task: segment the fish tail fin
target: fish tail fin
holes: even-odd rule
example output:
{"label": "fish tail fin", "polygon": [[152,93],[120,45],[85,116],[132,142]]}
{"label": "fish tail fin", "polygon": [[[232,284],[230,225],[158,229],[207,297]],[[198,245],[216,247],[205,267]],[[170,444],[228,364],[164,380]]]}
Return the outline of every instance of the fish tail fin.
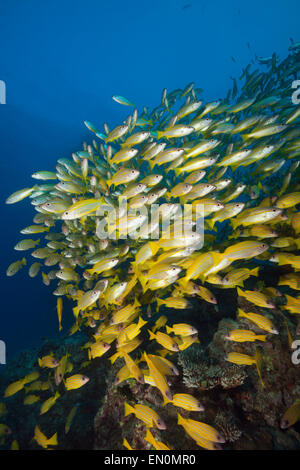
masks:
{"label": "fish tail fin", "polygon": [[153,445],[154,439],[154,438],[149,429],[147,429],[145,439],[144,437],[145,441],[146,441]]}
{"label": "fish tail fin", "polygon": [[22,265],[24,265],[24,267],[27,263],[25,256],[21,261]]}
{"label": "fish tail fin", "polygon": [[182,172],[181,168],[176,168],[174,169],[176,176],[180,176],[181,172]]}
{"label": "fish tail fin", "polygon": [[264,341],[265,343],[267,336],[268,335],[257,335],[256,338],[257,340]]}
{"label": "fish tail fin", "polygon": [[146,283],[147,285],[148,280],[144,275],[140,274],[139,280],[142,286],[143,290],[144,293],[147,289],[146,288]]}
{"label": "fish tail fin", "polygon": [[91,351],[92,350],[88,349],[88,358],[90,362],[92,358],[91,355]]}
{"label": "fish tail fin", "polygon": [[74,307],[73,309],[73,313],[76,319],[78,318],[79,310],[79,308],[78,307]]}
{"label": "fish tail fin", "polygon": [[258,352],[256,350],[256,358],[255,362],[257,370],[257,371],[263,390],[265,386],[263,380],[262,381],[261,366],[261,362],[259,358]]}
{"label": "fish tail fin", "polygon": [[134,413],[134,408],[125,401],[124,404],[124,415],[127,416],[131,414],[132,413]]}
{"label": "fish tail fin", "polygon": [[181,425],[184,423],[184,420],[182,416],[178,413],[177,415],[178,417],[178,424]]}
{"label": "fish tail fin", "polygon": [[213,219],[209,219],[205,220],[205,221],[210,230],[214,230],[214,228],[215,220]]}
{"label": "fish tail fin", "polygon": [[255,276],[257,277],[259,272],[259,267],[257,267],[255,268],[250,271],[250,275]]}
{"label": "fish tail fin", "polygon": [[169,403],[171,403],[173,402],[164,396],[163,399],[163,406],[165,406]]}
{"label": "fish tail fin", "polygon": [[241,310],[243,309],[238,308],[238,311],[237,316],[240,317],[246,317],[245,313]]}
{"label": "fish tail fin", "polygon": [[151,243],[151,240],[148,244],[153,256],[156,254],[159,248],[158,244],[157,243],[157,242],[152,241]]}
{"label": "fish tail fin", "polygon": [[149,335],[149,339],[151,340],[155,340],[156,338],[155,334],[150,330],[148,330]]}
{"label": "fish tail fin", "polygon": [[134,408],[126,402],[124,402],[124,415],[127,416],[130,414],[134,413]]}
{"label": "fish tail fin", "polygon": [[38,358],[38,363],[39,367],[42,367],[42,362],[40,358]]}
{"label": "fish tail fin", "polygon": [[160,306],[163,305],[164,301],[160,299],[157,298],[156,300],[157,302],[157,311],[158,311]]}
{"label": "fish tail fin", "polygon": [[169,334],[174,330],[172,328],[167,325],[166,326],[166,330],[167,334]]}
{"label": "fish tail fin", "polygon": [[58,445],[57,437],[57,433],[56,433],[48,440],[47,444],[50,445]]}
{"label": "fish tail fin", "polygon": [[120,353],[118,352],[114,354],[110,357],[109,356],[109,361],[110,359],[111,364],[115,364],[114,363],[120,355]]}
{"label": "fish tail fin", "polygon": [[233,220],[232,218],[231,223],[233,230],[234,230],[240,225],[238,220],[234,219]]}
{"label": "fish tail fin", "polygon": [[129,450],[133,450],[126,438],[124,438],[123,441],[123,446],[127,448]]}
{"label": "fish tail fin", "polygon": [[237,287],[237,292],[238,296],[243,296],[243,292],[241,288]]}
{"label": "fish tail fin", "polygon": [[150,164],[151,171],[152,171],[156,163],[155,164],[155,159],[154,161],[152,160],[148,160],[149,166]]}

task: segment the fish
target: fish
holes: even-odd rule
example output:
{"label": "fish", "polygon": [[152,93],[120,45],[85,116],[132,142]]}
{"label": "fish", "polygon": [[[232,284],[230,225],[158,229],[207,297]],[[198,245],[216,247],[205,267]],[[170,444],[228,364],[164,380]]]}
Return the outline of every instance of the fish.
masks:
{"label": "fish", "polygon": [[47,413],[52,407],[60,396],[59,392],[57,390],[55,394],[55,395],[46,400],[42,405],[40,409],[40,415]]}
{"label": "fish", "polygon": [[175,324],[171,327],[170,328],[167,324],[166,326],[166,330],[168,334],[170,333],[174,333],[175,335],[184,336],[188,336],[193,335],[198,333],[198,330],[194,327],[190,325],[182,323],[180,324]]}
{"label": "fish", "polygon": [[27,262],[26,258],[22,258],[22,260],[19,260],[13,263],[7,268],[6,275],[10,277],[15,275],[21,268],[27,264]]}
{"label": "fish", "polygon": [[266,335],[256,335],[253,331],[240,329],[235,329],[237,330],[233,330],[229,331],[228,335],[225,336],[225,339],[227,339],[231,341],[240,342],[245,342],[249,341],[252,342],[257,340],[262,341],[266,341]]}
{"label": "fish", "polygon": [[281,429],[286,429],[293,425],[294,424],[300,419],[300,400],[296,399],[293,403],[285,412],[281,419],[280,424]]}
{"label": "fish", "polygon": [[[114,127],[105,122],[103,132],[90,121],[83,121],[93,137],[67,157],[59,158],[52,168],[30,172],[36,184],[11,194],[5,202],[12,205],[25,199],[32,211],[32,221],[20,231],[27,238],[14,243],[17,250],[24,251],[24,258],[8,266],[7,275],[13,276],[26,265],[29,255],[35,259],[28,269],[28,276],[42,281],[57,297],[58,326],[61,331],[62,307],[71,306],[74,317],[68,333],[88,334],[88,340],[79,346],[82,359],[79,372],[75,369],[68,346],[56,359],[57,352],[43,351],[38,359],[39,370],[34,369],[8,386],[8,395],[14,395],[24,389],[26,394],[41,396],[46,410],[56,394],[80,387],[94,378],[95,365],[110,349],[109,366],[114,363],[115,385],[131,379],[151,394],[151,387],[159,388],[164,401],[192,412],[198,412],[196,398],[180,392],[185,392],[174,360],[168,361],[169,355],[186,350],[198,341],[198,321],[191,320],[191,314],[198,305],[217,311],[225,300],[225,288],[237,293],[240,307],[247,301],[253,306],[239,309],[237,319],[242,325],[227,330],[228,339],[240,343],[238,351],[229,356],[235,363],[255,365],[262,385],[261,365],[264,358],[261,348],[254,343],[255,355],[235,356],[243,353],[243,342],[263,342],[272,346],[273,334],[284,335],[289,315],[300,313],[298,272],[300,268],[299,165],[300,146],[299,129],[299,107],[291,103],[290,80],[297,76],[299,65],[299,44],[292,41],[287,56],[281,60],[276,53],[254,59],[243,70],[239,79],[232,77],[232,85],[224,99],[207,102],[194,82],[174,90],[163,89],[157,107],[137,109],[132,101],[115,94],[112,99],[132,111]],[[206,449],[219,449],[218,431],[186,421],[180,421],[197,445]],[[265,284],[265,267],[278,265],[278,280]],[[167,450],[155,436],[147,434],[153,446]],[[279,305],[284,314],[284,332],[278,312]],[[90,378],[78,373],[86,367]],[[170,404],[164,410],[164,416],[173,409]],[[187,208],[190,216],[181,221]],[[48,397],[38,392],[48,391]]]}
{"label": "fish", "polygon": [[8,397],[12,396],[24,388],[25,382],[24,378],[16,381],[7,386],[5,390],[4,395],[5,398]]}
{"label": "fish", "polygon": [[150,427],[155,427],[159,429],[166,430],[166,425],[164,422],[154,410],[149,407],[145,405],[137,404],[134,406],[129,405],[127,402],[124,402],[124,414],[126,418],[129,414],[133,414],[139,419],[145,423],[147,428]]}
{"label": "fish", "polygon": [[76,413],[79,407],[79,405],[77,404],[74,406],[73,406],[68,415],[65,426],[65,432],[67,435],[71,427]]}
{"label": "fish", "polygon": [[160,391],[164,398],[169,399],[167,400],[172,400],[172,394],[163,374],[160,371],[155,365],[152,360],[148,357],[147,353],[144,352],[143,357],[147,364],[149,369],[149,371],[155,385]]}
{"label": "fish", "polygon": [[38,358],[38,363],[39,367],[44,368],[56,368],[59,364],[59,363],[56,358],[52,355],[48,355],[41,358]]}
{"label": "fish", "polygon": [[115,95],[111,98],[118,103],[126,106],[130,106],[134,108],[136,108],[135,107],[134,103],[129,100],[128,99],[118,95]]}
{"label": "fish", "polygon": [[155,333],[150,330],[148,330],[150,340],[154,340],[165,348],[171,351],[175,351],[175,352],[179,351],[179,349],[177,343],[171,337],[164,333],[160,332]]}
{"label": "fish", "polygon": [[38,190],[38,186],[36,185],[30,188],[25,188],[17,191],[12,194],[6,199],[5,203],[8,204],[13,204],[19,202],[24,199],[26,198],[35,191]]}
{"label": "fish", "polygon": [[90,380],[89,377],[85,376],[82,374],[76,374],[74,375],[69,377],[64,380],[64,382],[66,390],[72,390],[77,389],[83,386]]}
{"label": "fish", "polygon": [[145,441],[150,443],[156,450],[172,450],[172,449],[163,443],[159,441],[157,441],[151,433],[149,429],[147,429],[146,434]]}
{"label": "fish", "polygon": [[219,432],[211,426],[205,423],[189,419],[183,418],[178,412],[178,424],[182,426],[185,430],[194,440],[198,441],[198,438],[202,438],[206,440],[218,443],[223,443],[226,441],[220,432]]}
{"label": "fish", "polygon": [[175,406],[190,411],[204,411],[204,408],[199,401],[199,400],[192,396],[193,395],[187,394],[182,393],[180,394],[174,394],[173,397],[172,401],[169,401],[165,399],[164,404],[171,403]]}
{"label": "fish", "polygon": [[59,331],[61,331],[62,327],[61,323],[62,317],[63,306],[63,302],[62,297],[58,297],[57,302],[57,311],[59,326]]}
{"label": "fish", "polygon": [[258,306],[271,309],[275,308],[275,306],[272,302],[267,296],[260,292],[252,291],[248,290],[244,292],[241,288],[237,287],[237,292],[239,296],[244,297],[250,302]]}
{"label": "fish", "polygon": [[53,447],[58,445],[57,437],[57,433],[56,433],[51,437],[49,439],[43,434],[38,425],[36,425],[34,431],[34,440],[42,447],[46,449],[53,446]]}

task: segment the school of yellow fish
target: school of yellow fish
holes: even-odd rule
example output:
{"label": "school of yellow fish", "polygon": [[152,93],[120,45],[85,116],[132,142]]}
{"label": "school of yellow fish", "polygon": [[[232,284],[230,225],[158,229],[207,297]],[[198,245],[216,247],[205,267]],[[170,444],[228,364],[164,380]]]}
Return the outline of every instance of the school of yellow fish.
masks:
{"label": "school of yellow fish", "polygon": [[[167,356],[184,350],[198,340],[196,327],[183,322],[174,324],[167,314],[159,316],[153,326],[150,315],[162,309],[189,309],[191,296],[198,296],[201,302],[218,303],[209,286],[234,289],[253,306],[248,312],[239,308],[236,319],[245,318],[261,331],[238,329],[230,331],[226,340],[239,343],[272,341],[272,335],[281,333],[263,313],[275,308],[274,298],[280,294],[281,286],[291,288],[281,308],[293,315],[300,314],[300,255],[296,253],[300,246],[300,192],[299,173],[300,137],[300,106],[293,103],[291,85],[300,69],[300,45],[295,43],[283,61],[275,54],[266,62],[264,71],[249,64],[243,71],[239,85],[236,78],[225,100],[205,103],[200,96],[202,91],[191,83],[184,88],[168,92],[164,88],[160,104],[151,111],[145,107],[140,114],[133,103],[118,95],[113,100],[133,110],[125,121],[111,130],[105,122],[103,134],[91,121],[84,124],[95,134],[91,145],[86,144],[69,159],[61,158],[57,162],[55,171],[40,170],[31,176],[40,183],[15,192],[5,202],[11,205],[28,197],[36,212],[32,224],[22,229],[21,234],[29,237],[16,242],[15,251],[29,251],[37,261],[29,266],[29,277],[36,277],[40,271],[45,285],[55,285],[52,292],[57,298],[58,328],[63,329],[63,298],[73,303],[74,322],[70,335],[87,326],[94,329],[93,340],[84,345],[87,362],[110,353],[111,364],[120,358],[123,364],[116,377],[116,385],[130,378],[148,387],[156,387],[162,394],[162,406],[171,405],[183,410],[201,412],[205,408],[190,394],[173,394],[166,377],[181,374]],[[71,359],[68,354],[60,358],[51,355],[39,358],[38,367],[53,371],[49,382],[40,382],[38,369],[6,387],[5,398],[25,389],[25,406],[39,401],[38,391],[49,389],[49,399],[41,405],[40,415],[47,412],[61,396],[52,386],[63,383],[67,391],[87,385],[90,378],[73,370]],[[204,449],[219,449],[224,440],[219,431],[207,423],[185,418],[178,411],[178,423],[189,437]],[[125,416],[132,414],[147,426],[146,441],[159,450],[169,450],[170,446],[155,439],[148,428],[168,429],[168,425],[148,404],[125,404]],[[245,289],[243,282],[251,276],[257,279],[263,262],[287,267],[277,286],[252,290]],[[234,349],[225,359],[235,364],[256,365],[262,385],[261,364],[263,357],[258,347],[254,356],[238,353]],[[36,424],[33,437],[42,448],[58,446],[57,435],[47,438]],[[182,205],[189,206],[191,215],[182,230],[177,223]],[[7,276],[13,276],[28,263],[23,257],[8,267]],[[147,341],[142,341],[140,333],[148,328],[149,340],[157,345],[156,354],[147,353]],[[198,222],[195,208],[200,206],[204,220],[204,238],[195,228]],[[162,229],[161,216],[170,221],[170,230]],[[76,410],[72,409],[66,424],[66,433]],[[99,237],[99,227],[106,228],[106,237]],[[29,238],[44,233],[44,240]],[[151,224],[144,213],[152,211]],[[225,226],[227,231],[222,239],[219,235]],[[284,417],[282,427],[287,427],[288,418]],[[133,450],[125,438],[124,447]],[[102,210],[105,205],[116,210]]]}

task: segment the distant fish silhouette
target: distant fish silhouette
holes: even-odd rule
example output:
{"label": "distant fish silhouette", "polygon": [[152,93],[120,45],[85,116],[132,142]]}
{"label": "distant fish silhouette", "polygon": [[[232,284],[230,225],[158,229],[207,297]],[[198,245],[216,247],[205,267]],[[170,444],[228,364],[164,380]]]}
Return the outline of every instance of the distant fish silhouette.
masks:
{"label": "distant fish silhouette", "polygon": [[182,11],[183,10],[190,8],[192,5],[192,3],[188,3],[190,4],[186,4],[182,7]]}

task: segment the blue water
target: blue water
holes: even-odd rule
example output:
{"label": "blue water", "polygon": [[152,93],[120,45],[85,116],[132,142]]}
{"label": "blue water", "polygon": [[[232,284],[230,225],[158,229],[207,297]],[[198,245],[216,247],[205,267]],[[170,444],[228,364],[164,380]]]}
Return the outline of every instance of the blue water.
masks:
{"label": "blue water", "polygon": [[[298,42],[300,2],[295,0],[243,2],[239,1],[155,0],[105,1],[93,0],[78,1],[56,0],[45,2],[34,0],[11,0],[0,3],[0,79],[6,82],[6,104],[0,105],[1,187],[1,311],[0,338],[6,342],[8,359],[22,349],[39,345],[42,337],[53,337],[57,336],[56,299],[51,293],[56,288],[43,286],[40,278],[30,279],[25,268],[14,277],[6,278],[5,271],[10,263],[20,258],[20,252],[13,251],[13,247],[22,236],[18,231],[31,223],[34,211],[27,200],[10,206],[4,204],[5,198],[18,189],[32,186],[31,174],[37,170],[54,169],[57,158],[67,157],[80,148],[82,141],[91,139],[91,135],[82,122],[89,119],[101,129],[105,121],[112,127],[128,116],[128,109],[111,100],[113,94],[120,94],[135,102],[139,109],[146,105],[152,108],[160,102],[162,88],[166,87],[170,90],[183,87],[191,81],[203,89],[205,101],[224,97],[232,83],[230,76],[237,77],[254,56],[270,56],[275,51],[281,58],[286,55],[291,36]],[[69,309],[64,314],[64,325],[71,324],[71,313]]]}

